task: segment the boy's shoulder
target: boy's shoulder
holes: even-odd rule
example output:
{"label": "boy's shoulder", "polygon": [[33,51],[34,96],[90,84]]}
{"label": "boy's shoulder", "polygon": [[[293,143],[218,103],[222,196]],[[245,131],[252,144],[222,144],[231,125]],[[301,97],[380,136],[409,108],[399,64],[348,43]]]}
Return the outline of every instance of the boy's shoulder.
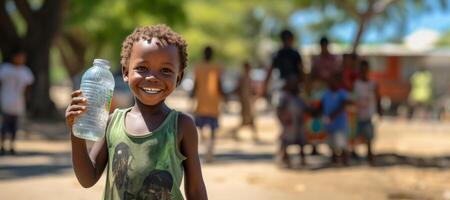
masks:
{"label": "boy's shoulder", "polygon": [[179,111],[177,111],[178,113],[178,126],[181,127],[192,125],[196,124],[194,122],[194,121],[193,117],[183,112]]}
{"label": "boy's shoulder", "polygon": [[195,136],[196,137],[197,132],[196,126],[193,119],[190,115],[187,114],[182,112],[178,112],[177,127],[177,133],[180,141],[184,140],[184,138],[191,138]]}

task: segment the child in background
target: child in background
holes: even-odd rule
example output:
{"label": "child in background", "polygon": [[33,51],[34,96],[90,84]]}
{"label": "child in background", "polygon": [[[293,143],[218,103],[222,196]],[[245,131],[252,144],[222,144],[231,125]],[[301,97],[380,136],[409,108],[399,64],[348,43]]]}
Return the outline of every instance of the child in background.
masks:
{"label": "child in background", "polygon": [[253,141],[258,142],[259,140],[257,131],[254,120],[253,106],[254,100],[253,92],[251,82],[250,71],[251,73],[251,67],[249,62],[245,61],[243,64],[243,72],[239,80],[235,90],[238,94],[241,107],[241,123],[238,127],[231,130],[232,135],[235,140],[239,140],[237,133],[239,129],[245,126],[249,126],[252,130]]}
{"label": "child in background", "polygon": [[307,107],[303,100],[299,95],[299,89],[298,80],[296,76],[290,76],[287,80],[285,85],[280,95],[280,100],[279,104],[277,108],[277,115],[282,126],[282,132],[280,136],[280,148],[278,154],[278,156],[284,167],[291,168],[291,162],[288,154],[287,149],[289,145],[297,145],[301,148],[299,153],[300,157],[301,165],[305,165],[306,163],[304,153],[304,147],[307,143],[306,138],[304,127],[304,120],[303,116],[307,109]]}
{"label": "child in background", "polygon": [[204,60],[195,66],[195,78],[193,95],[197,102],[197,105],[194,113],[196,126],[200,129],[200,133],[203,140],[204,136],[203,129],[207,125],[210,129],[211,136],[207,147],[206,160],[208,162],[212,162],[213,158],[213,152],[216,134],[216,131],[219,126],[218,119],[220,112],[220,104],[223,97],[225,97],[222,87],[221,80],[221,66],[218,64],[213,62],[213,49],[208,46],[204,50]]}
{"label": "child in background", "polygon": [[138,28],[126,38],[122,45],[121,60],[123,79],[131,89],[135,100],[134,106],[126,109],[116,109],[109,119],[105,137],[95,143],[88,153],[85,140],[75,137],[72,132],[72,127],[76,118],[86,111],[86,100],[79,89],[72,93],[72,100],[66,111],[66,122],[70,131],[72,147],[72,160],[75,173],[81,185],[86,188],[94,185],[100,178],[107,165],[107,175],[103,199],[183,199],[180,186],[185,173],[185,194],[187,199],[207,199],[206,191],[202,176],[197,147],[197,132],[193,120],[187,115],[169,108],[165,103],[165,98],[171,94],[182,79],[187,58],[186,43],[184,39],[165,25],[156,25]]}
{"label": "child in background", "polygon": [[349,95],[347,91],[343,89],[338,89],[341,79],[341,78],[337,73],[331,76],[329,83],[329,89],[325,93],[322,98],[321,102],[321,106],[325,128],[328,133],[328,141],[330,148],[332,151],[332,162],[336,164],[340,155],[344,164],[347,164],[348,159],[347,144],[348,124],[347,115],[345,111],[345,108],[348,103],[350,103],[349,99]]}
{"label": "child in background", "polygon": [[372,144],[374,136],[374,128],[372,122],[372,117],[378,112],[381,117],[380,97],[377,84],[373,81],[369,80],[368,76],[370,71],[370,67],[368,62],[365,60],[360,61],[360,78],[355,82],[353,91],[357,110],[357,133],[362,135],[367,145],[367,159],[371,164],[373,161]]}
{"label": "child in background", "polygon": [[21,49],[17,48],[13,50],[10,62],[5,63],[0,66],[1,104],[1,110],[3,119],[1,129],[0,154],[2,156],[5,152],[4,143],[6,139],[6,133],[10,134],[10,147],[9,151],[11,154],[15,154],[15,140],[18,127],[19,118],[25,113],[25,102],[29,97],[31,86],[34,80],[33,74],[25,64],[26,62],[26,53]]}

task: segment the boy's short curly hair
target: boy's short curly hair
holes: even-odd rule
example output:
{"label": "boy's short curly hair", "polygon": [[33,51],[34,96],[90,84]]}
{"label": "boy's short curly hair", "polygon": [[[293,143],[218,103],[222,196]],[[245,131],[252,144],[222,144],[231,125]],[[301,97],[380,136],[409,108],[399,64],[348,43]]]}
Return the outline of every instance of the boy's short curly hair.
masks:
{"label": "boy's short curly hair", "polygon": [[180,68],[181,72],[187,65],[187,44],[185,40],[181,36],[175,32],[171,30],[171,28],[166,25],[162,24],[147,26],[136,28],[133,33],[128,36],[127,37],[122,44],[121,55],[121,60],[120,62],[123,68],[124,67],[128,66],[133,44],[137,42],[142,39],[149,40],[154,37],[164,40],[170,45],[175,45],[178,49],[179,54],[180,58]]}

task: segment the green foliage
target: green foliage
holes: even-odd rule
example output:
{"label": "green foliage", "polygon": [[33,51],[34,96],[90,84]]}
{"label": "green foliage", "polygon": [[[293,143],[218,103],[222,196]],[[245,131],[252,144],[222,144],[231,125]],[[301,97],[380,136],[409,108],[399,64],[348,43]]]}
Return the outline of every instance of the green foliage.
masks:
{"label": "green foliage", "polygon": [[61,66],[60,62],[61,64],[59,53],[54,47],[50,52],[51,56],[50,65],[50,83],[53,85],[57,85],[62,84],[66,81],[70,80],[70,78],[67,73],[63,66]]}
{"label": "green foliage", "polygon": [[274,34],[278,35],[279,31],[287,26],[290,15],[298,8],[295,1],[279,1],[275,3],[272,1],[188,1],[185,5],[188,24],[182,33],[187,39],[189,46],[190,60],[195,62],[202,58],[202,50],[205,45],[211,45],[216,51],[218,58],[228,66],[234,66],[244,60],[259,60],[257,53],[259,43],[264,39],[270,39]]}
{"label": "green foliage", "polygon": [[72,0],[69,5],[66,19],[64,25],[64,32],[70,33],[77,36],[78,40],[83,42],[86,46],[87,51],[85,57],[87,67],[95,57],[102,57],[113,61],[118,65],[113,65],[113,69],[118,67],[121,44],[125,37],[130,34],[137,27],[150,24],[163,23],[176,27],[185,23],[185,18],[183,9],[181,5],[182,1],[178,0],[164,1],[165,0],[149,1],[142,0],[138,1],[117,0],[109,1]]}
{"label": "green foliage", "polygon": [[122,0],[107,1],[71,0],[68,8],[64,25],[64,31],[76,36],[87,45],[84,66],[88,66],[94,57],[101,57],[111,60],[115,63],[119,62],[121,43],[127,35],[131,33],[135,27],[151,24],[165,23],[184,36],[188,43],[189,61],[193,63],[201,59],[203,47],[210,44],[215,50],[217,59],[226,64],[240,63],[244,59],[255,57],[258,43],[261,39],[270,37],[288,24],[289,17],[294,11],[298,2],[294,1],[282,1],[275,3],[267,0],[263,1],[206,1],[194,0],[190,1],[172,0],[158,0],[154,1],[136,0],[132,1]]}

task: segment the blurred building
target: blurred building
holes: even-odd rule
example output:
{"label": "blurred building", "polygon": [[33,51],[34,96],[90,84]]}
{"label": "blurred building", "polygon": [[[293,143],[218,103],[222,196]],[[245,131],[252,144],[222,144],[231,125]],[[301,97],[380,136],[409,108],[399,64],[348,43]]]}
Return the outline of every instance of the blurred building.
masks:
{"label": "blurred building", "polygon": [[[439,110],[444,109],[448,114],[450,110],[450,49],[415,49],[404,45],[394,44],[383,44],[379,45],[361,45],[359,48],[359,56],[369,61],[371,65],[371,72],[370,76],[373,80],[377,81],[380,87],[380,91],[385,108],[395,114],[398,107],[407,104],[410,88],[410,78],[415,71],[422,67],[426,67],[433,74],[433,103],[434,109]],[[306,71],[308,72],[311,66],[310,63],[311,57],[318,54],[319,50],[319,46],[308,46],[301,49],[306,61]],[[330,50],[336,55],[340,55],[347,53],[348,47],[332,45]]]}

